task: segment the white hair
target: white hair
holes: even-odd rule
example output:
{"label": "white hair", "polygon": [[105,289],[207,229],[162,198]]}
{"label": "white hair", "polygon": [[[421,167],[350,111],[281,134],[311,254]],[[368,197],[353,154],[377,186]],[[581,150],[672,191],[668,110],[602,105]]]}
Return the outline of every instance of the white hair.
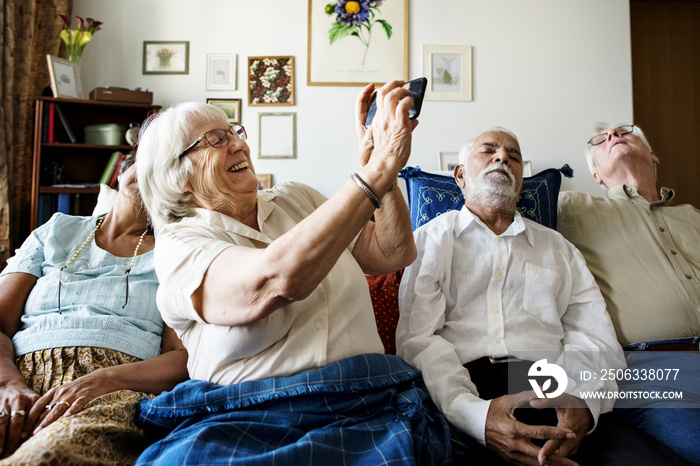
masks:
{"label": "white hair", "polygon": [[480,136],[488,132],[501,132],[507,134],[513,138],[519,146],[519,142],[517,136],[513,132],[506,128],[497,126],[485,131],[484,131],[474,138],[468,142],[463,145],[459,152],[458,158],[459,164],[466,167],[467,163],[472,151],[474,143]]}
{"label": "white hair", "polygon": [[[586,142],[585,156],[589,170],[592,175],[596,173],[597,169],[593,155],[594,146]],[[620,127],[622,124],[613,124],[610,122],[598,122],[594,127],[592,131],[591,138],[606,131]],[[638,136],[648,150],[652,150],[650,145],[646,137],[641,128],[636,125],[635,124],[632,133]],[[654,164],[654,177],[656,180],[656,164]],[[603,182],[600,186],[607,191],[607,188]]]}
{"label": "white hair", "polygon": [[176,222],[186,216],[191,215],[192,209],[189,205],[191,195],[182,191],[193,172],[193,166],[188,157],[179,158],[183,150],[200,135],[194,133],[195,129],[193,123],[198,120],[227,120],[226,112],[215,106],[198,102],[188,102],[175,105],[152,116],[144,123],[140,132],[137,154],[137,169],[138,183],[142,198],[154,225],[159,228],[167,224]]}

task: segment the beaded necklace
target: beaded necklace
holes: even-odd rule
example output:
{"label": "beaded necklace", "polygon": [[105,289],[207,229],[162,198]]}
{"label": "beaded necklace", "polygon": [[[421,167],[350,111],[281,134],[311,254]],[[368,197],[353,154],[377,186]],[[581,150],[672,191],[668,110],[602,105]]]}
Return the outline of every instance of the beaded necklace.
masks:
{"label": "beaded necklace", "polygon": [[[77,257],[85,247],[94,237],[106,218],[107,214],[103,214],[99,219],[96,226],[86,240],[60,270],[59,275],[58,302],[59,314],[61,314],[61,295],[62,273]],[[126,295],[125,302],[122,309],[128,304],[129,292],[129,275],[145,236],[151,228],[148,225],[140,237],[132,258],[131,262],[127,268],[126,273]]]}

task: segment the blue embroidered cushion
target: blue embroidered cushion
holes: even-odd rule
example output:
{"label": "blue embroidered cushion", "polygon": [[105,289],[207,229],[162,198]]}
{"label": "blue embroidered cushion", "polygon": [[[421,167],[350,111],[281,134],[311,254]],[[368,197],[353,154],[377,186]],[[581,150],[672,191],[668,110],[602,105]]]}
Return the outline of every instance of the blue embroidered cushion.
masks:
{"label": "blue embroidered cushion", "polygon": [[[441,214],[453,210],[461,209],[464,204],[463,193],[452,176],[424,172],[418,167],[406,167],[400,172],[399,177],[404,178],[407,186],[407,195],[412,225],[414,230]],[[573,171],[567,164],[560,169],[547,169],[533,176],[524,178],[522,193],[516,209],[525,217],[556,230],[558,196],[561,185],[561,178],[562,174],[568,177],[573,176]]]}

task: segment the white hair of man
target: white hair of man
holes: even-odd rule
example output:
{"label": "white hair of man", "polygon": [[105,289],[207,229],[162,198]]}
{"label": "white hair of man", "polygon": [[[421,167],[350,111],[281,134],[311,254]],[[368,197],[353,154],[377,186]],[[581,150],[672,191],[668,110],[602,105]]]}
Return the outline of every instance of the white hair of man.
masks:
{"label": "white hair of man", "polygon": [[[498,162],[492,163],[472,179],[467,170],[467,163],[472,154],[474,143],[480,136],[487,132],[501,132],[509,135],[519,144],[517,137],[512,131],[502,127],[494,127],[482,133],[462,147],[459,154],[459,161],[464,171],[464,187],[463,191],[465,198],[472,202],[496,209],[515,209],[519,196],[519,189],[512,171],[508,165]],[[495,170],[505,170],[508,176],[507,180],[500,175],[493,177],[489,174]]]}
{"label": "white hair of man", "polygon": [[194,133],[196,127],[195,122],[205,120],[228,120],[226,113],[218,107],[200,102],[187,102],[176,105],[150,117],[140,130],[137,154],[137,174],[140,193],[154,225],[159,228],[167,224],[176,222],[192,213],[192,209],[189,205],[191,194],[184,192],[184,188],[193,172],[193,165],[188,157],[179,157],[183,150],[201,135]]}
{"label": "white hair of man", "polygon": [[[594,160],[593,155],[594,146],[590,144],[586,143],[585,156],[589,170],[592,175],[598,170]],[[591,138],[606,131],[623,126],[619,124],[614,125],[610,122],[598,122],[594,127],[592,131]],[[636,125],[635,124],[632,133],[639,137],[647,149],[652,150],[650,145],[646,137],[641,128]],[[608,188],[602,182],[601,186],[606,192]],[[656,179],[656,164],[654,164],[654,179]]]}
{"label": "white hair of man", "polygon": [[513,132],[506,128],[498,126],[496,126],[481,133],[477,136],[468,142],[463,145],[459,152],[458,157],[459,164],[464,166],[466,168],[467,163],[468,159],[471,155],[474,143],[482,134],[493,131],[502,132],[511,136],[520,146],[517,136]]}

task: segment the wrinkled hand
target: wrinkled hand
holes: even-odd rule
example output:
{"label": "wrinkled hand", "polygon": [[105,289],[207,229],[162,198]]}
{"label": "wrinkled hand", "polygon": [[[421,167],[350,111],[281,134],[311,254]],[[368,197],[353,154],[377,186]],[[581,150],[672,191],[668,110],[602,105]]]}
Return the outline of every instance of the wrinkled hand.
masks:
{"label": "wrinkled hand", "polygon": [[370,84],[362,90],[356,104],[356,127],[360,141],[360,160],[363,165],[373,158],[383,159],[398,167],[396,172],[406,164],[411,150],[411,133],[418,124],[417,120],[410,120],[408,114],[409,110],[414,104],[413,99],[409,97],[409,91],[402,87],[404,81],[392,81],[381,87],[377,92],[376,101],[377,109],[372,124],[370,128],[363,128],[369,107],[369,103],[374,85]]}
{"label": "wrinkled hand", "polygon": [[[527,391],[512,395],[507,395],[492,400],[487,415],[485,433],[487,446],[494,451],[505,460],[511,463],[531,466],[543,464],[538,461],[540,449],[532,443],[530,439],[542,439],[550,441],[554,439],[564,440],[571,439],[576,435],[571,429],[560,426],[532,426],[521,422],[516,419],[514,412],[516,408],[527,404],[537,399],[535,392]],[[546,456],[549,465],[556,465],[574,466],[578,464],[561,455],[552,452]]]}
{"label": "wrinkled hand", "polygon": [[372,127],[365,127],[368,112],[372,94],[375,88],[375,84],[371,83],[363,88],[356,101],[355,109],[356,125],[356,130],[359,142],[358,147],[359,157],[361,165],[364,166],[368,162],[374,147],[374,143],[372,135]]}
{"label": "wrinkled hand", "polygon": [[0,458],[8,456],[13,453],[28,436],[21,436],[28,423],[27,418],[31,408],[39,398],[39,395],[29,388],[26,384],[19,381],[8,381],[10,382],[0,384],[0,410],[3,414],[0,417]]}
{"label": "wrinkled hand", "polygon": [[28,414],[28,422],[33,423],[24,430],[27,435],[35,434],[60,418],[70,416],[81,411],[87,403],[98,397],[115,390],[109,383],[109,377],[99,375],[99,371],[94,371],[65,384],[52,388],[37,400]]}
{"label": "wrinkled hand", "polygon": [[553,399],[538,399],[530,403],[531,407],[538,409],[554,408],[557,414],[559,427],[571,430],[576,434],[576,438],[568,439],[552,439],[547,441],[538,454],[538,459],[541,465],[547,460],[550,455],[555,454],[567,457],[576,453],[582,440],[593,424],[593,418],[584,401],[569,394],[565,394]]}

